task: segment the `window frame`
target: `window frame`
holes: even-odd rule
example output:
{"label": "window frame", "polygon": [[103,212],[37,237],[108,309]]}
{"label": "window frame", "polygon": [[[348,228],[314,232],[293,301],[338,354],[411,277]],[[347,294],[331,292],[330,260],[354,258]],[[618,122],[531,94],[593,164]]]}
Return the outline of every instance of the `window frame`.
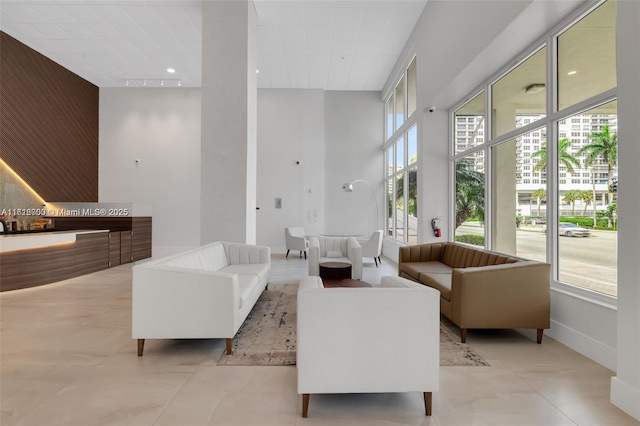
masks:
{"label": "window frame", "polygon": [[[561,122],[566,122],[574,116],[610,102],[617,100],[617,86],[562,109],[558,109],[558,39],[562,34],[606,2],[607,0],[593,1],[579,8],[543,36],[521,52],[515,60],[506,65],[453,106],[449,111],[449,165],[450,187],[449,196],[450,216],[448,234],[449,240],[453,240],[455,236],[455,161],[484,150],[485,164],[485,218],[493,217],[491,202],[491,169],[491,148],[539,129],[546,130],[547,156],[546,188],[547,192],[547,223],[558,223],[558,206],[559,180],[568,178],[561,177],[557,157],[557,148],[560,137],[558,129]],[[491,86],[545,46],[547,58],[546,69],[547,81],[545,117],[493,138],[486,136],[483,144],[456,153],[456,112],[483,91],[485,92],[485,135],[492,135]],[[617,306],[617,297],[598,292],[572,284],[559,281],[559,250],[558,243],[559,233],[556,226],[547,227],[549,233],[546,242],[546,257],[552,268],[551,288],[559,292],[611,307]],[[487,219],[485,229],[485,247],[492,247],[490,224]]]}
{"label": "window frame", "polygon": [[[397,197],[396,178],[403,175],[403,189],[408,192],[409,184],[409,172],[415,169],[419,175],[421,147],[419,142],[420,130],[417,121],[419,107],[416,104],[416,109],[408,116],[408,105],[409,97],[408,88],[409,84],[408,71],[411,65],[415,63],[417,77],[417,56],[415,52],[408,59],[391,86],[387,95],[383,97],[385,108],[384,142],[382,147],[385,165],[383,170],[385,192],[384,196],[385,204],[385,227],[384,232],[386,237],[390,238],[399,243],[408,243],[409,235],[408,222],[408,197],[406,192],[403,198],[403,222],[402,239],[398,239],[396,209],[392,207],[390,216],[388,207],[390,202],[394,203]],[[395,97],[397,85],[403,83],[403,98],[404,120],[401,125],[397,127],[396,118],[397,114],[395,109],[397,104]],[[409,153],[408,134],[415,127],[416,131],[417,145],[417,160],[409,165],[408,151]],[[401,139],[403,140],[403,167],[399,168],[396,163],[396,154],[395,143]],[[393,131],[389,132],[388,106],[390,101],[393,106]],[[393,150],[393,163],[392,171],[387,170],[387,157],[389,148]],[[416,78],[416,102],[419,83]],[[421,222],[418,219],[418,235]],[[391,223],[393,226],[389,234],[389,227]],[[391,198],[388,190],[391,186]],[[420,193],[418,189],[418,200]],[[418,188],[420,184],[418,179]]]}

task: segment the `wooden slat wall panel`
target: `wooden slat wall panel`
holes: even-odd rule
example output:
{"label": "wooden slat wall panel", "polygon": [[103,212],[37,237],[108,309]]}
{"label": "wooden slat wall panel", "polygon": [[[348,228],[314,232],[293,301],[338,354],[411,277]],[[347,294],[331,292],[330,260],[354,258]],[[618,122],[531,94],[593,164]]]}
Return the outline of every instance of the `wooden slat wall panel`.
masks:
{"label": "wooden slat wall panel", "polygon": [[131,231],[132,229],[133,218],[129,217],[82,217],[78,216],[74,217],[53,217],[52,215],[53,224],[56,229],[63,230],[74,230],[87,229],[96,230],[107,229],[113,232],[124,231]]}
{"label": "wooden slat wall panel", "polygon": [[134,217],[133,221],[132,252],[132,256],[134,261],[151,257],[152,239],[152,217]]}
{"label": "wooden slat wall panel", "polygon": [[127,232],[121,232],[121,244],[120,248],[121,264],[131,263],[132,259],[132,239],[131,232],[129,231]]}
{"label": "wooden slat wall panel", "polygon": [[72,243],[40,248],[8,252],[0,254],[0,291],[6,291],[37,286],[67,279],[108,268],[109,252],[109,244],[108,233],[102,233],[77,235],[76,241]]}
{"label": "wooden slat wall panel", "polygon": [[121,232],[109,232],[109,266],[112,267],[117,266],[121,264],[120,255],[121,236]]}
{"label": "wooden slat wall panel", "polygon": [[97,234],[87,234],[77,235],[75,245],[76,249],[74,271],[76,276],[82,275],[108,268],[109,254],[109,248],[108,233],[101,233]]}
{"label": "wooden slat wall panel", "polygon": [[112,232],[121,232],[121,263],[126,263],[151,257],[152,253],[152,217],[147,217],[52,217],[55,228],[60,230],[101,229],[106,229]]}
{"label": "wooden slat wall panel", "polygon": [[42,55],[3,32],[0,32],[0,149],[0,156],[12,168],[37,192],[47,201],[76,202],[98,202],[98,130],[99,88]]}

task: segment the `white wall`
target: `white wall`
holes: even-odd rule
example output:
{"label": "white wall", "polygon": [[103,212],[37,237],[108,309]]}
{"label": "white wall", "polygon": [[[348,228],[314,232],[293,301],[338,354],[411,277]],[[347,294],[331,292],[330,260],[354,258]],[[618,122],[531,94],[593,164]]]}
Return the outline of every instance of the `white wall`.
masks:
{"label": "white wall", "polygon": [[[304,227],[308,235],[319,235],[323,230],[324,154],[324,92],[319,90],[276,89],[258,89],[258,130],[257,207],[257,244],[271,246],[272,252],[285,253],[284,227]],[[282,208],[276,209],[275,198],[282,198]]]}
{"label": "white wall", "polygon": [[162,256],[200,245],[200,89],[110,88],[101,88],[99,112],[99,202],[129,202],[151,204],[153,216],[153,256]]}
{"label": "white wall", "polygon": [[[372,194],[365,184],[356,183],[351,194],[341,190],[343,183],[363,179],[370,183],[376,193],[381,224],[383,219],[382,202],[382,130],[383,108],[379,92],[351,92],[287,89],[259,89],[258,94],[258,230],[257,243],[271,246],[272,252],[285,253],[284,227],[303,226],[308,235],[318,235],[324,233],[359,233],[365,235],[371,232],[375,225],[375,208]],[[282,209],[275,208],[275,198],[282,198]]]}
{"label": "white wall", "polygon": [[[324,172],[325,190],[324,215],[324,233],[362,234],[368,236],[376,229],[382,229],[384,214],[382,207],[384,201],[382,172],[383,168],[383,105],[380,92],[329,91],[325,93],[325,168]],[[365,180],[371,187],[377,199],[378,221],[376,225],[375,197],[365,183],[355,183],[353,192],[349,193],[342,190],[342,185],[359,179]]]}

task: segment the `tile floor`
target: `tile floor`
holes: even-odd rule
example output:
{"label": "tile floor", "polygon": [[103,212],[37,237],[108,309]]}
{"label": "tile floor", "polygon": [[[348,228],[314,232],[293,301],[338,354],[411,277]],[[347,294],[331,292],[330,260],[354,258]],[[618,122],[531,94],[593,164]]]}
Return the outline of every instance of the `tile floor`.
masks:
{"label": "tile floor", "polygon": [[[147,340],[144,357],[136,357],[136,344],[130,333],[131,295],[131,264],[37,288],[0,294],[1,322],[0,397],[2,425],[279,425],[634,425],[639,423],[608,402],[612,372],[545,336],[542,346],[512,330],[469,332],[468,342],[492,367],[442,367],[440,391],[434,394],[433,417],[424,417],[421,397],[418,393],[398,394],[312,395],[307,419],[301,419],[301,399],[296,392],[296,371],[294,367],[216,366],[225,346],[222,339],[200,340]],[[272,281],[292,280],[307,274],[307,263],[291,253],[288,260],[282,255],[273,255]],[[364,280],[376,284],[382,275],[396,275],[396,265],[385,259],[379,269],[365,259]]]}

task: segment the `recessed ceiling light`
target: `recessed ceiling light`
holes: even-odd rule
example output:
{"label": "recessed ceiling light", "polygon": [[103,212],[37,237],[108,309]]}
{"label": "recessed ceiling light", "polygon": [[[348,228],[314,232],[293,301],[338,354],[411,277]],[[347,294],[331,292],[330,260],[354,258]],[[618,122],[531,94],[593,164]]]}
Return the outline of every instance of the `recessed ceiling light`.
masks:
{"label": "recessed ceiling light", "polygon": [[570,71],[566,74],[569,75],[574,75],[578,72],[574,70]]}
{"label": "recessed ceiling light", "polygon": [[171,68],[167,68],[166,72],[167,70],[167,72],[172,74],[176,72],[175,69]]}
{"label": "recessed ceiling light", "polygon": [[543,83],[535,83],[530,85],[525,88],[525,93],[529,94],[538,93],[544,90],[545,88],[545,84]]}
{"label": "recessed ceiling light", "polygon": [[259,70],[257,68],[256,73],[259,73]]}

